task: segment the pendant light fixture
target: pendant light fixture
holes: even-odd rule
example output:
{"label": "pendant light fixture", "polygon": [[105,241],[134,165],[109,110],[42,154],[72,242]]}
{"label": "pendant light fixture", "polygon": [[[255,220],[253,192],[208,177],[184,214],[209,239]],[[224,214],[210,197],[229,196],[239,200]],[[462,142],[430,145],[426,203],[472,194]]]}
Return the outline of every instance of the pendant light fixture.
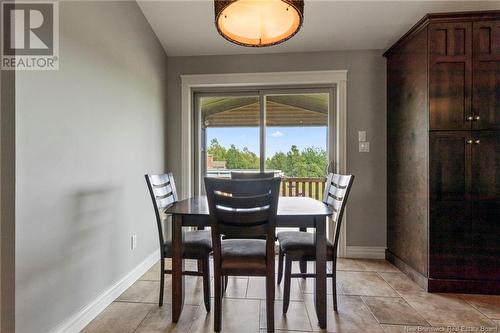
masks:
{"label": "pendant light fixture", "polygon": [[304,0],[214,0],[215,12],[215,24],[219,33],[228,40],[239,45],[253,47],[261,47],[275,45],[283,42],[295,35],[299,30],[303,22]]}

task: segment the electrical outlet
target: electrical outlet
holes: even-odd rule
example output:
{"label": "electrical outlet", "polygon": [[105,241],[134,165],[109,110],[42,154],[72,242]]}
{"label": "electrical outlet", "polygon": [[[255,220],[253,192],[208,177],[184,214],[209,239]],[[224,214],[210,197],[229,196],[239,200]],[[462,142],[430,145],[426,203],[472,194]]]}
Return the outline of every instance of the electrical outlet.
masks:
{"label": "electrical outlet", "polygon": [[137,235],[132,235],[131,238],[131,249],[133,250],[137,248]]}
{"label": "electrical outlet", "polygon": [[359,152],[363,152],[365,153],[370,152],[370,142],[359,142]]}

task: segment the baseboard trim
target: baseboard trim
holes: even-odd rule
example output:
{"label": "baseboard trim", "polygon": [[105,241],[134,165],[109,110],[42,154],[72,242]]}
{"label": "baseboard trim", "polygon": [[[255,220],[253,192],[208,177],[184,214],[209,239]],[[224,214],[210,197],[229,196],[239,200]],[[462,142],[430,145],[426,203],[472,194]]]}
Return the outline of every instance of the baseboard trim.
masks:
{"label": "baseboard trim", "polygon": [[347,246],[346,253],[346,258],[372,259],[385,259],[385,253],[386,247],[376,247],[356,246]]}
{"label": "baseboard trim", "polygon": [[500,281],[496,280],[465,280],[443,279],[438,279],[428,278],[428,292],[451,293],[480,294],[500,295]]}
{"label": "baseboard trim", "polygon": [[135,282],[146,272],[161,258],[158,250],[156,250],[138,265],[134,269],[121,279],[101,294],[94,300],[83,308],[78,312],[67,319],[50,332],[52,333],[68,333],[79,332],[119,296]]}
{"label": "baseboard trim", "polygon": [[390,250],[386,250],[386,259],[394,265],[404,273],[412,280],[425,290],[428,290],[428,281],[427,277],[416,270],[400,258],[394,254]]}

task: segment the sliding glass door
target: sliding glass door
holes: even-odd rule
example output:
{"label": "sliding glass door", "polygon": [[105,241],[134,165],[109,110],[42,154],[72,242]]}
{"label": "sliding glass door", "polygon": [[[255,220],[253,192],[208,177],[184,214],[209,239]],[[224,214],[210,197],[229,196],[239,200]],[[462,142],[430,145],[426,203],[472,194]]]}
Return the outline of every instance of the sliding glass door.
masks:
{"label": "sliding glass door", "polygon": [[263,171],[272,172],[283,177],[281,195],[292,196],[307,196],[320,199],[322,195],[324,178],[327,172],[327,168],[333,156],[333,136],[334,127],[332,123],[333,117],[332,89],[308,89],[258,90],[254,91],[195,93],[194,114],[196,120],[195,159],[197,170],[195,177],[195,193],[204,193],[202,180],[204,176],[219,177],[230,177],[231,171],[255,172]]}

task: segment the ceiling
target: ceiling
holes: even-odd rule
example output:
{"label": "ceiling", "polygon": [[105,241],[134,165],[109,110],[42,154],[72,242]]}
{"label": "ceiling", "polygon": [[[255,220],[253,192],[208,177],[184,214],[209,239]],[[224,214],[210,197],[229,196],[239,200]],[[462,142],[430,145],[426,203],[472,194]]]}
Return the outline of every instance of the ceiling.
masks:
{"label": "ceiling", "polygon": [[305,0],[304,25],[297,35],[280,45],[262,48],[248,48],[231,44],[218,34],[214,25],[214,15],[213,0],[185,0],[143,1],[137,0],[138,4],[161,42],[168,56],[185,56],[272,53],[372,49],[386,49],[408,30],[422,17],[427,13],[495,9],[500,9],[500,1],[356,1],[310,0]]}

